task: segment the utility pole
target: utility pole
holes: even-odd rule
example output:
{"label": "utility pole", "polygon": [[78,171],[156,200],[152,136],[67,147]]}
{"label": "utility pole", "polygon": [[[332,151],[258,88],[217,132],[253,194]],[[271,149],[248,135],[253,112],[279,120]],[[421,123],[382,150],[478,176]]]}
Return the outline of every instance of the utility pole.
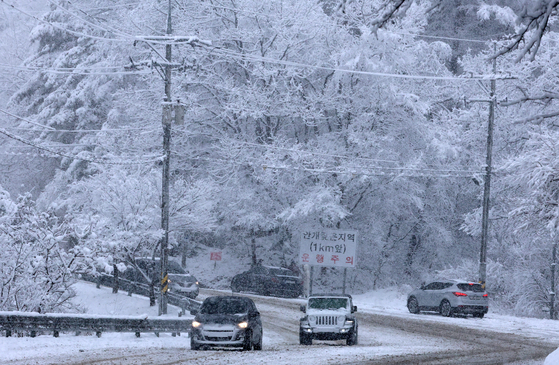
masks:
{"label": "utility pole", "polygon": [[551,279],[550,302],[550,319],[556,319],[555,312],[555,295],[556,297],[555,288],[555,273],[556,269],[557,251],[557,243],[554,243],[552,253],[551,275]]}
{"label": "utility pole", "polygon": [[[482,214],[482,223],[481,242],[480,257],[479,278],[479,282],[485,289],[486,281],[486,263],[487,251],[488,229],[490,198],[490,185],[492,169],[493,128],[495,115],[496,91],[496,80],[494,76],[491,80],[490,88],[489,113],[487,141],[486,160],[486,172],[484,182],[483,207]],[[496,58],[493,58],[493,75],[496,75]],[[494,44],[494,55],[496,52],[496,44]]]}
{"label": "utility pole", "polygon": [[193,47],[212,46],[212,42],[207,40],[202,40],[197,36],[171,36],[172,32],[171,19],[172,1],[168,0],[167,27],[165,36],[135,36],[135,42],[140,41],[149,42],[153,41],[166,43],[166,53],[164,62],[146,61],[135,63],[130,58],[131,64],[125,67],[126,70],[135,70],[141,67],[147,66],[153,68],[157,68],[164,80],[165,86],[165,96],[162,104],[163,150],[164,154],[163,158],[162,181],[161,212],[161,228],[165,232],[160,242],[160,269],[161,273],[160,278],[159,315],[167,314],[168,294],[168,252],[169,230],[169,201],[171,138],[171,125],[174,120],[178,126],[184,124],[185,106],[177,99],[174,103],[172,99],[171,77],[173,68],[185,68],[190,66],[180,63],[172,63],[172,44],[188,44]]}
{"label": "utility pole", "polygon": [[[160,262],[161,266],[160,287],[159,315],[167,314],[168,294],[168,249],[169,227],[169,190],[170,168],[170,155],[171,133],[172,111],[171,86],[171,78],[172,46],[169,42],[166,46],[166,57],[167,63],[165,66],[165,99],[163,103],[163,114],[162,118],[163,134],[163,145],[164,157],[162,175],[162,190],[161,213],[161,227],[164,232],[160,247]],[[172,33],[171,18],[171,11],[172,7],[171,0],[168,0],[168,7],[167,28],[166,33],[169,37]]]}

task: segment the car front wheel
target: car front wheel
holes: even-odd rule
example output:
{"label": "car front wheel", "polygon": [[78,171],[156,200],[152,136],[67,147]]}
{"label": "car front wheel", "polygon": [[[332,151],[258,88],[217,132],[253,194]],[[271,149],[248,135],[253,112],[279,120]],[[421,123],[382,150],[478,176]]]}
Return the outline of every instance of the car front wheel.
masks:
{"label": "car front wheel", "polygon": [[312,336],[304,333],[302,332],[300,332],[299,337],[300,341],[300,345],[304,345],[309,346],[307,345],[312,345]]}
{"label": "car front wheel", "polygon": [[260,338],[258,342],[253,344],[253,349],[258,351],[262,350],[262,347],[263,337],[261,332],[260,337]]}
{"label": "car front wheel", "polygon": [[191,339],[191,350],[196,350],[196,351],[200,349],[200,347],[195,341],[192,336]]}
{"label": "car front wheel", "polygon": [[358,334],[357,327],[356,329],[352,331],[349,337],[347,338],[346,343],[348,346],[352,346],[357,344],[358,342]]}
{"label": "car front wheel", "polygon": [[243,349],[244,351],[248,351],[252,350],[253,345],[252,340],[252,333],[251,331],[247,331],[245,334],[245,340],[243,345]]}
{"label": "car front wheel", "polygon": [[451,305],[449,301],[445,299],[445,300],[442,301],[440,305],[440,312],[442,316],[446,317],[450,317],[452,314],[452,309]]}
{"label": "car front wheel", "polygon": [[412,298],[409,298],[407,306],[410,313],[414,314],[418,314],[420,311],[418,302],[416,298],[414,297],[410,297]]}

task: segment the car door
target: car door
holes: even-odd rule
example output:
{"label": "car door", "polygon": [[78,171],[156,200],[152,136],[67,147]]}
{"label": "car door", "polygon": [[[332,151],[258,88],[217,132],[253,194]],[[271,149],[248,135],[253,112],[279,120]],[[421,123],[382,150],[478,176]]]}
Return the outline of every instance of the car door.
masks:
{"label": "car door", "polygon": [[433,282],[427,285],[426,285],[423,291],[424,295],[423,304],[419,304],[422,306],[431,307],[438,307],[440,302],[439,297],[441,293],[442,286],[442,282]]}
{"label": "car door", "polygon": [[250,279],[252,290],[262,294],[266,294],[269,288],[268,289],[269,282],[268,271],[264,266],[257,265],[250,270],[251,274],[250,275]]}

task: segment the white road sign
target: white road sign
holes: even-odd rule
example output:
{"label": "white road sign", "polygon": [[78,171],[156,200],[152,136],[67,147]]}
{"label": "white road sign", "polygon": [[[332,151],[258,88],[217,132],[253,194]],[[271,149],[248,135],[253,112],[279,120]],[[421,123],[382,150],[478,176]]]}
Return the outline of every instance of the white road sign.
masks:
{"label": "white road sign", "polygon": [[342,267],[354,267],[356,262],[357,231],[342,230],[310,229],[302,232],[301,237],[299,260],[300,264],[305,264],[317,266]]}

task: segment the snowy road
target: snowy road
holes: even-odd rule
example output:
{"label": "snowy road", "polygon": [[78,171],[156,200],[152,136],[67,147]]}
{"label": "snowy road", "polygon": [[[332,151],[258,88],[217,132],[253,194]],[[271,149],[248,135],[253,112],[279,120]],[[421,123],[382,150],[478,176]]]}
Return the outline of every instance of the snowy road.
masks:
{"label": "snowy road", "polygon": [[[104,333],[102,337],[63,334],[58,338],[46,335],[35,338],[1,338],[0,359],[1,364],[25,365],[32,364],[89,364],[93,365],[122,364],[274,364],[303,364],[307,365],[342,364],[503,364],[531,365],[543,364],[543,358],[558,347],[559,335],[546,342],[546,333],[524,331],[524,336],[517,335],[516,322],[512,331],[503,325],[503,331],[495,331],[496,326],[491,322],[500,319],[445,318],[435,315],[412,315],[401,310],[397,314],[368,309],[366,302],[357,303],[360,307],[357,314],[360,322],[358,346],[347,347],[341,342],[314,342],[313,346],[301,346],[298,342],[298,320],[302,314],[298,309],[303,300],[265,297],[251,295],[262,315],[264,326],[264,350],[245,352],[233,350],[190,351],[188,338],[185,334],[175,337],[162,333],[159,338],[151,334],[143,334],[139,339],[130,333]],[[209,295],[224,295],[228,292],[204,290],[199,299]],[[548,334],[557,329],[547,326],[558,321],[544,322],[548,329]],[[115,309],[120,305],[115,302]]]}

